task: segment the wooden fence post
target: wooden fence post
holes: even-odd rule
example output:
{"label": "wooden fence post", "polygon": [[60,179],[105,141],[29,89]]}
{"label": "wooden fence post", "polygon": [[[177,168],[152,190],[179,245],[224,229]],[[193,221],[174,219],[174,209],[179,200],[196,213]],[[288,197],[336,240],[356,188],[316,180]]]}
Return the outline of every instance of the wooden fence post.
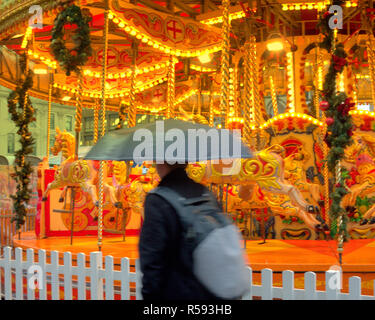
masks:
{"label": "wooden fence post", "polygon": [[91,299],[94,300],[103,300],[103,279],[100,278],[99,271],[102,267],[102,252],[98,251],[94,252],[90,252],[90,273],[91,295]]}
{"label": "wooden fence post", "polygon": [[326,287],[325,285],[326,291],[326,300],[337,300],[337,297],[339,289],[338,287],[340,283],[341,278],[340,276],[340,272],[337,270],[329,270],[325,272],[326,278]]}
{"label": "wooden fence post", "polygon": [[38,263],[42,271],[42,273],[40,276],[41,284],[40,282],[39,296],[39,300],[47,300],[47,278],[46,259],[46,252],[44,249],[40,249],[38,252]]}
{"label": "wooden fence post", "polygon": [[105,259],[105,296],[106,300],[114,300],[114,268],[113,257],[111,256],[106,256]]}
{"label": "wooden fence post", "polygon": [[11,247],[8,246],[4,248],[4,265],[3,263],[4,271],[4,280],[5,296],[5,300],[12,300],[12,295],[11,276]]}
{"label": "wooden fence post", "polygon": [[64,264],[63,268],[64,280],[64,300],[72,300],[72,256],[70,252],[64,252],[64,260],[63,258]]}
{"label": "wooden fence post", "polygon": [[85,274],[86,266],[86,258],[85,254],[81,253],[80,252],[77,256],[77,265],[78,271],[77,282],[78,300],[86,300],[86,278]]}
{"label": "wooden fence post", "polygon": [[261,274],[261,278],[262,296],[262,300],[272,300],[272,293],[273,275],[272,271],[273,270],[265,268],[267,269],[262,269]]}
{"label": "wooden fence post", "polygon": [[124,300],[130,300],[130,283],[129,279],[130,266],[129,259],[127,258],[122,258],[121,261],[121,272],[120,276],[121,282],[121,299]]}
{"label": "wooden fence post", "polygon": [[313,272],[306,272],[304,278],[304,299],[307,300],[315,300],[317,299],[316,288],[316,274]]}
{"label": "wooden fence post", "polygon": [[289,270],[286,270],[282,272],[282,276],[283,294],[283,300],[294,300],[294,272]]}
{"label": "wooden fence post", "polygon": [[22,254],[23,256],[23,252],[22,248],[17,247],[15,250],[15,284],[16,296],[16,300],[23,300],[23,270],[22,266],[23,260]]}
{"label": "wooden fence post", "polygon": [[247,282],[249,286],[249,290],[248,291],[242,298],[242,300],[252,300],[252,269],[249,267],[246,268],[247,278]]}
{"label": "wooden fence post", "polygon": [[51,288],[52,300],[59,300],[60,298],[60,291],[59,270],[59,253],[56,251],[51,251],[50,257],[51,263]]}
{"label": "wooden fence post", "polygon": [[349,299],[352,300],[361,300],[361,278],[356,276],[352,276],[354,277],[349,278]]}

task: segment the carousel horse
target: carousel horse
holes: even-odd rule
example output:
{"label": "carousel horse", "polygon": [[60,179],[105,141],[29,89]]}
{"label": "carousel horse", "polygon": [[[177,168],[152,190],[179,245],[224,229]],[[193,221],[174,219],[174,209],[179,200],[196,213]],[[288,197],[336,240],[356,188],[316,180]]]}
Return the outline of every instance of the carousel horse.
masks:
{"label": "carousel horse", "polygon": [[[366,134],[355,134],[353,137],[354,143],[345,149],[345,161],[352,164],[354,163],[358,174],[354,177],[355,183],[350,189],[350,192],[344,197],[342,202],[344,207],[352,207],[356,204],[357,197],[363,197],[375,193],[375,138]],[[373,205],[364,215],[360,224],[363,225],[367,223],[374,224],[375,222],[375,205]]]}
{"label": "carousel horse", "polygon": [[284,159],[284,163],[285,177],[291,184],[298,188],[301,193],[302,194],[307,197],[310,198],[309,201],[314,203],[314,205],[318,205],[321,200],[320,192],[320,188],[318,184],[312,183],[307,182],[304,168],[304,164],[308,159],[308,154],[304,151],[302,147],[299,147],[297,152],[293,153]]}
{"label": "carousel horse", "polygon": [[156,171],[155,167],[145,164],[145,167],[148,168],[148,172],[144,175],[138,177],[131,182],[128,182],[127,177],[127,166],[126,162],[122,161],[112,161],[113,169],[112,183],[116,190],[116,195],[119,200],[123,203],[123,207],[129,208],[134,212],[141,215],[143,219],[143,206],[147,193],[157,185],[160,180]]}
{"label": "carousel horse", "polygon": [[[59,202],[63,201],[66,195],[68,186],[79,187],[85,192],[89,193],[96,207],[99,203],[96,190],[99,180],[99,167],[98,162],[83,160],[75,160],[75,139],[73,135],[64,130],[63,132],[56,128],[55,142],[51,150],[52,154],[56,156],[61,150],[63,159],[63,161],[55,172],[54,181],[49,184],[48,185],[43,195],[43,201],[46,201],[50,191],[54,189],[65,188],[60,196]],[[104,182],[104,194],[108,196],[111,202],[115,207],[119,207],[121,203],[117,201],[114,188],[108,184]],[[104,176],[107,177],[107,167],[105,164],[104,169]]]}
{"label": "carousel horse", "polygon": [[255,153],[253,158],[245,159],[232,159],[228,165],[220,161],[211,161],[206,164],[203,163],[189,164],[187,168],[188,175],[198,183],[231,184],[240,185],[239,195],[242,199],[247,200],[251,199],[257,191],[257,185],[268,198],[268,202],[272,203],[271,199],[279,198],[277,204],[273,205],[275,209],[281,210],[284,215],[288,213],[296,215],[306,222],[307,225],[316,230],[322,230],[327,229],[326,225],[315,218],[313,214],[319,212],[319,209],[307,203],[298,189],[284,179],[284,163],[283,159],[279,154],[284,153],[284,148],[279,145],[275,145],[267,149]]}

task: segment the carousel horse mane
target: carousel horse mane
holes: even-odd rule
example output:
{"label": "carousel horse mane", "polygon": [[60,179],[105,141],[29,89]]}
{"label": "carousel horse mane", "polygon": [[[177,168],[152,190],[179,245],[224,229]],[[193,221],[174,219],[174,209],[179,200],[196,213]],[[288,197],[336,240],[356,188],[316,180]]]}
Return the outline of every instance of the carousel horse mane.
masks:
{"label": "carousel horse mane", "polygon": [[112,161],[113,169],[113,176],[115,179],[114,184],[122,185],[126,184],[127,169],[127,165],[125,161]]}
{"label": "carousel horse mane", "polygon": [[364,142],[367,147],[367,151],[370,153],[368,154],[374,158],[375,158],[375,138],[367,134],[361,134],[361,138],[363,142]]}
{"label": "carousel horse mane", "polygon": [[55,144],[54,145],[51,149],[52,153],[56,155],[61,150],[64,158],[67,159],[73,156],[74,156],[75,144],[75,137],[70,133],[66,131],[67,130],[62,131],[58,128],[56,128]]}
{"label": "carousel horse mane", "polygon": [[355,163],[358,156],[364,153],[367,153],[370,157],[375,158],[375,138],[367,134],[365,134],[355,133],[353,137],[354,143],[346,148],[345,151],[345,161],[349,163]]}

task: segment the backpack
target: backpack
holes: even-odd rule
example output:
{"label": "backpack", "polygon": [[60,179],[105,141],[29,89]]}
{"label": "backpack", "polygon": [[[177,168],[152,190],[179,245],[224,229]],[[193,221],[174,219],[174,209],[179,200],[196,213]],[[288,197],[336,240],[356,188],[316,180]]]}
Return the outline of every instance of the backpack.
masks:
{"label": "backpack", "polygon": [[183,232],[183,246],[181,250],[186,253],[188,257],[193,262],[188,264],[193,268],[193,273],[200,283],[213,294],[219,298],[228,299],[236,299],[241,297],[250,289],[250,284],[248,281],[244,256],[244,252],[240,245],[240,233],[236,226],[231,223],[221,211],[215,198],[211,193],[206,193],[199,197],[186,199],[170,188],[160,186],[148,192],[158,195],[168,202],[176,211],[182,224]]}

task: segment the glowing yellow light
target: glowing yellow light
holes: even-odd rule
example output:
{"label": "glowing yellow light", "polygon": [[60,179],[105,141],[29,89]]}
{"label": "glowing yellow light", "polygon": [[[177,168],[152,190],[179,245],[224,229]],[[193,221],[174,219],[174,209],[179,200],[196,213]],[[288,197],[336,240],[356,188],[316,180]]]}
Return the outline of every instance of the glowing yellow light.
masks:
{"label": "glowing yellow light", "polygon": [[198,58],[201,63],[207,63],[211,61],[212,59],[212,55],[208,53],[206,53],[204,54],[199,56]]}
{"label": "glowing yellow light", "polygon": [[284,45],[281,39],[272,39],[267,41],[267,47],[268,51],[280,51],[284,49]]}

